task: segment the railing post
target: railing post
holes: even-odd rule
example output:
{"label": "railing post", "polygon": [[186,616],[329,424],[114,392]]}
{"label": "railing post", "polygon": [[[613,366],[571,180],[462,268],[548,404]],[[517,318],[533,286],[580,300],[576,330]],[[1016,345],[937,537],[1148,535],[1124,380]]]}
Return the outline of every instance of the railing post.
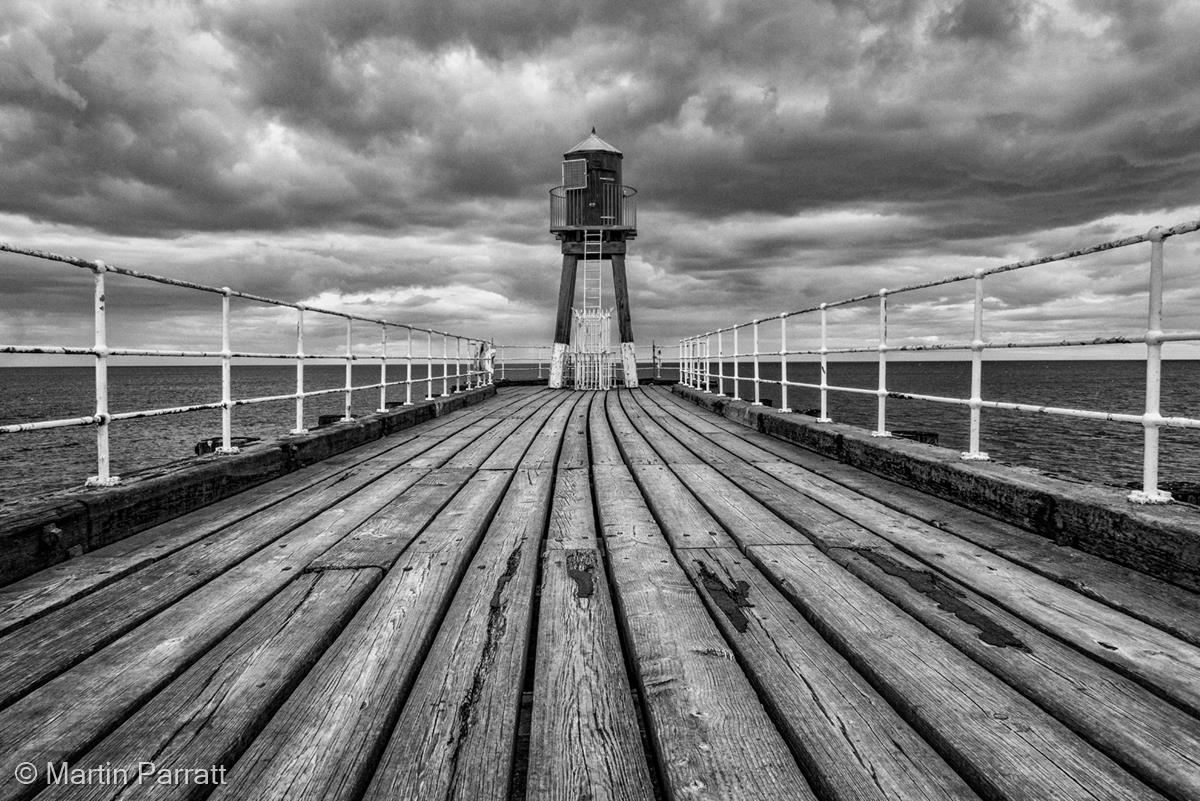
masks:
{"label": "railing post", "polygon": [[481,372],[476,372],[482,370],[482,342],[478,348],[474,340],[468,338],[467,343],[467,387],[472,388],[481,386],[482,376]]}
{"label": "railing post", "polygon": [[892,436],[886,429],[886,400],[887,396],[886,381],[887,353],[887,290],[882,288],[879,292],[880,303],[879,308],[879,338],[878,351],[879,355],[878,368],[877,409],[877,426],[875,431],[871,432],[871,436],[882,437]]}
{"label": "railing post", "polygon": [[427,378],[427,394],[426,401],[433,400],[433,383],[432,368],[433,364],[432,347],[432,331],[427,330],[427,351],[426,356]]}
{"label": "railing post", "polygon": [[733,355],[732,398],[735,400],[740,400],[740,389],[739,385],[740,381],[739,354],[739,326],[735,325],[733,329]]}
{"label": "railing post", "polygon": [[448,369],[448,334],[443,331],[441,336],[443,345],[442,362],[442,397],[449,396]]}
{"label": "railing post", "polygon": [[407,344],[406,367],[406,382],[405,405],[412,405],[412,382],[413,338],[413,331],[411,327],[407,327]]}
{"label": "railing post", "polygon": [[690,387],[694,386],[693,367],[692,340],[689,338],[684,340],[685,356],[685,385]]}
{"label": "railing post", "polygon": [[781,391],[780,412],[789,412],[792,410],[788,406],[788,386],[786,332],[787,317],[786,313],[781,313],[780,316],[780,381]]}
{"label": "railing post", "polygon": [[463,392],[461,372],[462,361],[462,342],[460,336],[455,335],[456,343],[455,360],[455,393]]}
{"label": "railing post", "polygon": [[380,398],[378,412],[385,412],[387,409],[386,399],[387,383],[387,330],[386,323],[380,320],[381,332],[381,351],[380,374]]}
{"label": "railing post", "polygon": [[692,386],[697,389],[702,389],[700,358],[700,341],[699,337],[693,337],[690,341],[691,370]]}
{"label": "railing post", "polygon": [[233,291],[228,287],[222,287],[222,335],[221,358],[222,386],[222,446],[216,449],[217,454],[234,454],[239,452],[238,448],[232,446],[231,437],[231,417],[232,413],[231,390],[231,350],[230,327],[230,298]]}
{"label": "railing post", "polygon": [[352,400],[352,389],[353,385],[352,372],[353,351],[352,350],[352,318],[346,317],[346,367],[345,371],[346,377],[344,405],[344,415],[342,419],[346,421],[353,419],[351,414]]}
{"label": "railing post", "polygon": [[822,423],[828,423],[833,422],[828,413],[828,381],[827,377],[828,369],[827,303],[820,303],[820,327],[821,335],[820,358],[820,410],[817,422]]}
{"label": "railing post", "polygon": [[752,321],[753,331],[753,367],[754,397],[752,405],[757,406],[761,406],[760,381],[760,368],[759,321],[756,319]]}
{"label": "railing post", "polygon": [[711,333],[706,333],[704,341],[704,392],[712,394],[711,357]]}
{"label": "railing post", "polygon": [[691,344],[689,339],[681,340],[681,365],[682,377],[681,382],[686,386],[691,386],[691,365],[690,358],[691,354],[690,350]]}
{"label": "railing post", "polygon": [[304,424],[304,360],[305,356],[303,348],[304,320],[305,305],[300,304],[296,305],[297,313],[296,336],[296,425],[291,434],[302,434],[308,431]]}
{"label": "railing post", "polygon": [[500,363],[500,377],[502,381],[506,380],[506,362],[503,353],[503,346],[500,346],[497,351]]}
{"label": "railing post", "polygon": [[1145,340],[1147,345],[1146,370],[1145,411],[1143,416],[1144,436],[1143,471],[1143,488],[1139,491],[1130,492],[1128,499],[1132,502],[1142,504],[1156,504],[1167,503],[1172,500],[1171,493],[1158,489],[1159,426],[1162,419],[1160,412],[1163,295],[1163,229],[1156,227],[1148,232],[1147,237],[1151,244],[1151,255],[1148,288],[1148,314]]}
{"label": "railing post", "polygon": [[718,360],[718,372],[717,376],[718,382],[718,395],[725,396],[724,380],[725,376],[724,372],[723,355],[723,332],[719,329],[716,333],[717,338]]}
{"label": "railing post", "polygon": [[989,459],[988,453],[980,451],[981,412],[982,406],[981,387],[982,357],[985,344],[983,340],[983,311],[984,293],[983,282],[985,274],[984,269],[977,269],[974,274],[974,313],[971,373],[971,396],[969,400],[970,415],[969,432],[969,450],[960,454],[963,460],[985,461]]}
{"label": "railing post", "polygon": [[106,294],[104,273],[108,270],[104,262],[98,260],[93,263],[94,283],[94,334],[96,421],[97,432],[96,437],[98,474],[87,479],[86,486],[93,487],[115,486],[121,479],[110,474],[109,432],[110,418],[108,406],[107,360],[108,352],[106,341]]}

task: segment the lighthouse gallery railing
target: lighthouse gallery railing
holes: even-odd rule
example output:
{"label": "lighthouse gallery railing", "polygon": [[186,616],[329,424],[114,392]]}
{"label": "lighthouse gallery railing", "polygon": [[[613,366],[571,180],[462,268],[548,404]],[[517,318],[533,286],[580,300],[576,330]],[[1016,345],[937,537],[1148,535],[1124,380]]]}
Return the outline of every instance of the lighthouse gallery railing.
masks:
{"label": "lighthouse gallery railing", "polygon": [[[94,344],[90,347],[0,344],[0,353],[78,356],[94,355],[96,412],[92,415],[0,426],[0,434],[76,426],[96,426],[97,474],[86,481],[89,486],[111,486],[120,480],[111,474],[109,455],[109,423],[115,421],[217,409],[222,411],[222,444],[217,453],[237,453],[231,441],[232,408],[239,406],[295,399],[295,434],[306,433],[304,403],[306,398],[340,393],[344,395],[344,420],[351,419],[352,394],[357,391],[379,389],[379,411],[387,411],[386,388],[405,385],[405,406],[412,403],[413,386],[425,384],[426,399],[432,399],[439,382],[442,396],[492,380],[479,359],[481,339],[251,294],[224,287],[216,287],[108,265],[104,262],[71,257],[0,243],[1,251],[91,270],[94,277]],[[107,346],[106,275],[112,274],[221,296],[221,347],[220,351],[111,348]],[[107,371],[109,356],[221,359],[221,401],[110,414]],[[296,309],[295,352],[255,352],[232,350],[230,299],[234,297],[269,306]],[[233,359],[268,359],[295,360],[296,370],[296,392],[282,395],[233,399],[231,395],[231,365]],[[304,350],[305,313],[341,318],[345,321],[345,350],[337,353],[309,353]],[[305,391],[304,364],[313,360],[345,361],[345,385],[337,388]],[[378,329],[379,354],[355,354],[354,322],[366,323]],[[353,385],[352,364],[377,361],[381,370],[378,383]],[[404,354],[389,354],[388,329],[406,331]],[[404,363],[404,378],[388,381],[388,361]],[[425,377],[413,378],[413,363],[425,366]]]}
{"label": "lighthouse gallery railing", "polygon": [[[630,186],[607,183],[601,185],[598,196],[593,196],[585,190],[560,186],[549,189],[551,203],[550,216],[552,230],[567,228],[637,228],[636,203],[636,189]],[[588,203],[597,203],[599,207],[589,208]]]}
{"label": "lighthouse gallery railing", "polygon": [[[1129,500],[1139,503],[1162,503],[1172,498],[1158,487],[1159,435],[1161,427],[1200,428],[1200,419],[1189,417],[1162,417],[1160,407],[1162,345],[1167,342],[1200,341],[1200,330],[1163,332],[1163,244],[1167,238],[1200,230],[1200,220],[1167,227],[1154,227],[1146,233],[1078,249],[900,287],[832,301],[683,338],[679,341],[682,383],[693,388],[725,395],[725,382],[729,380],[736,400],[739,380],[754,384],[753,404],[762,405],[761,384],[779,385],[782,411],[787,411],[789,386],[820,390],[819,423],[829,423],[828,398],[829,391],[874,395],[878,399],[874,436],[889,437],[886,422],[886,403],[889,397],[965,406],[970,409],[969,448],[961,457],[967,460],[988,460],[988,455],[980,449],[980,416],[985,408],[1137,424],[1144,426],[1142,489],[1130,493]],[[984,280],[991,276],[1147,242],[1151,245],[1147,276],[1148,311],[1144,337],[1116,336],[1091,339],[988,341],[984,339]],[[992,349],[1082,347],[1142,343],[1146,345],[1145,411],[1141,415],[988,400],[981,398],[983,352]],[[961,342],[892,346],[888,344],[888,299],[909,292],[967,281],[974,282],[973,339]],[[890,390],[887,384],[888,352],[971,351],[971,395],[967,398],[936,396]],[[868,345],[829,348],[827,310],[878,299],[878,334]],[[829,385],[826,375],[831,354],[878,353],[878,384],[876,389]],[[787,348],[787,322],[789,317],[819,314],[820,347]],[[788,380],[788,365],[790,356],[819,356],[820,384]],[[779,349],[766,351],[759,348],[760,326],[773,320],[779,320]],[[760,367],[764,358],[778,358],[780,380],[761,378]],[[750,359],[751,375],[740,375],[739,359]],[[751,350],[739,343],[739,333],[749,333]],[[732,361],[732,374],[725,374],[725,360]]]}

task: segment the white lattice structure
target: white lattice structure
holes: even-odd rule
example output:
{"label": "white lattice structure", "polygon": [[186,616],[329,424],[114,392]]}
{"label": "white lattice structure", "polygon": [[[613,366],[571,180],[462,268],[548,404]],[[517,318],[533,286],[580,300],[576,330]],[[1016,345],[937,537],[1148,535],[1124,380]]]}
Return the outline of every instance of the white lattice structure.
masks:
{"label": "white lattice structure", "polygon": [[612,310],[602,306],[603,292],[602,271],[603,263],[603,232],[599,230],[585,231],[582,265],[582,305],[573,309],[573,323],[569,360],[571,367],[570,385],[577,389],[606,390],[612,387],[614,353],[611,346]]}

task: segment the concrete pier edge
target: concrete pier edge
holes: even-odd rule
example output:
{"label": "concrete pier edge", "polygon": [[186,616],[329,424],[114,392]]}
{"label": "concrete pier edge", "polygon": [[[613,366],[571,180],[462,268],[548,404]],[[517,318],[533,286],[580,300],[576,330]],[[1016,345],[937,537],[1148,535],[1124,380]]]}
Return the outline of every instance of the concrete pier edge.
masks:
{"label": "concrete pier edge", "polygon": [[496,394],[495,386],[485,386],[382,412],[376,412],[301,434],[252,445],[241,453],[228,455],[208,455],[138,472],[116,487],[96,489],[72,489],[36,498],[0,514],[0,586],[85,553],[331,456],[476,403]]}
{"label": "concrete pier edge", "polygon": [[897,438],[875,438],[864,428],[836,423],[818,424],[815,418],[796,413],[786,413],[675,384],[673,393],[732,421],[872,473],[930,493],[1039,534],[1061,545],[1072,546],[1195,591],[1200,591],[1200,513],[1193,507],[1175,504],[1140,506],[1127,502],[1128,489],[1071,482],[1034,469],[991,462],[963,462],[958,451]]}

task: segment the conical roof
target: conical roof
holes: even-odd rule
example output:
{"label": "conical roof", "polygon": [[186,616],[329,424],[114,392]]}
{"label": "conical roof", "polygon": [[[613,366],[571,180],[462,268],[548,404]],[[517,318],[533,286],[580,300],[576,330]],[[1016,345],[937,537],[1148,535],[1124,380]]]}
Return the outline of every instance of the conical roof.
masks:
{"label": "conical roof", "polygon": [[567,155],[578,152],[589,151],[600,151],[611,152],[619,155],[623,155],[621,151],[598,137],[593,126],[590,136],[585,139],[567,151]]}

